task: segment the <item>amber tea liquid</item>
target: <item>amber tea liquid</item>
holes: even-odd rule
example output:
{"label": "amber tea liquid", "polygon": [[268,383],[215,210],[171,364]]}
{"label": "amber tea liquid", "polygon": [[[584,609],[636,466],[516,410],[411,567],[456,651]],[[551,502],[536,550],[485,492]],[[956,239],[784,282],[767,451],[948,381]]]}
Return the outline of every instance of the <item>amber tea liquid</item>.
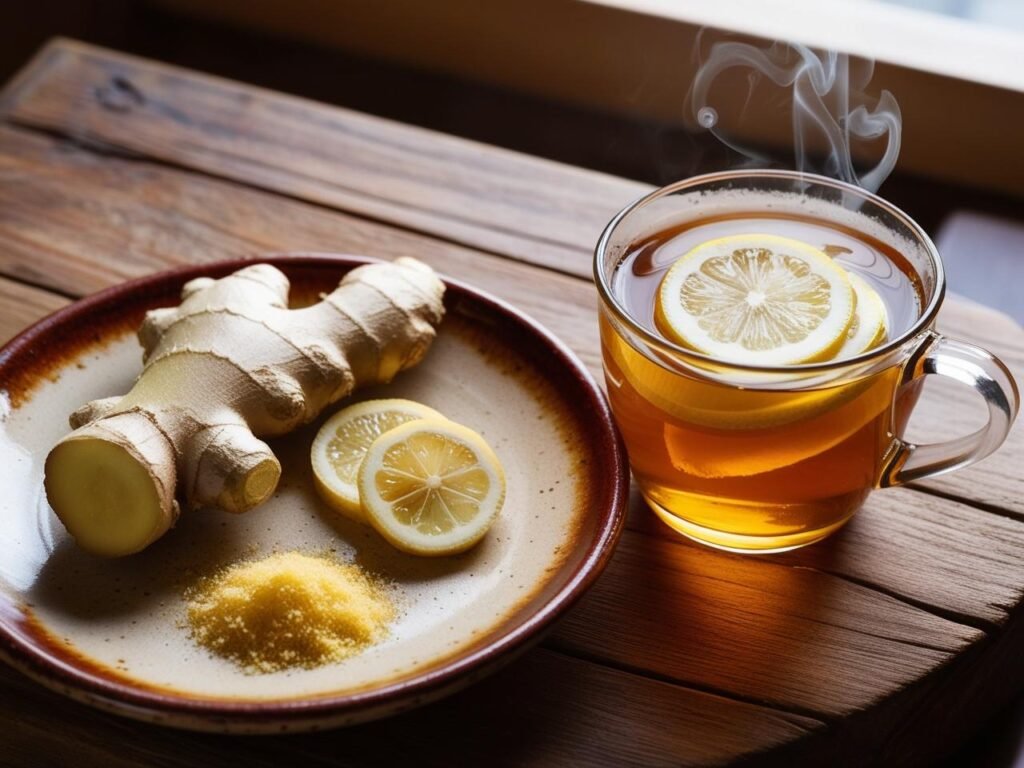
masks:
{"label": "amber tea liquid", "polygon": [[[626,443],[635,478],[654,511],[675,530],[712,545],[739,551],[781,551],[821,539],[845,523],[877,484],[879,474],[917,394],[917,387],[901,390],[894,409],[894,397],[902,371],[898,365],[838,383],[791,390],[759,388],[755,376],[738,385],[718,383],[642,352],[625,339],[602,311],[601,332],[607,387],[611,405]],[[919,280],[907,260],[887,244],[821,220],[790,215],[732,214],[669,227],[637,242],[625,252],[610,280],[612,295],[635,323],[660,336],[654,318],[655,296],[662,277],[677,259],[702,243],[729,235],[764,233],[800,240],[823,250],[849,271],[859,273],[875,290],[886,305],[890,340],[915,324],[923,308]]]}

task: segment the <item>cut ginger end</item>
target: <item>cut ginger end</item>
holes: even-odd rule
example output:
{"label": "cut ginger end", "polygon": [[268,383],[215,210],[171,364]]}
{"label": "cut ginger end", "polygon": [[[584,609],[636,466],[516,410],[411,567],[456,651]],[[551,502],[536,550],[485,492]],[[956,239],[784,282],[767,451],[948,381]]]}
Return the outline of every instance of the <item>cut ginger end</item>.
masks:
{"label": "cut ginger end", "polygon": [[136,553],[161,536],[173,523],[173,518],[164,513],[154,480],[146,468],[124,447],[98,439],[85,438],[62,442],[48,456],[45,469],[45,485],[46,493],[62,522],[81,547],[94,554],[113,557]]}

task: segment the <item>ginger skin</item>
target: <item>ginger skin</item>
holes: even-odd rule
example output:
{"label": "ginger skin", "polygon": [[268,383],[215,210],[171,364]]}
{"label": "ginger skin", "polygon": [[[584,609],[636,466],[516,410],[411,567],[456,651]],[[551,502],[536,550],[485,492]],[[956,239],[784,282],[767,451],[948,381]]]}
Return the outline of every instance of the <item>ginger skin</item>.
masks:
{"label": "ginger skin", "polygon": [[140,551],[164,534],[177,521],[180,497],[187,507],[216,506],[231,512],[244,512],[266,500],[275,491],[282,467],[262,438],[282,435],[314,419],[327,406],[350,394],[357,387],[390,381],[396,373],[419,362],[431,344],[443,315],[444,285],[429,267],[409,257],[358,267],[346,275],[336,290],[311,307],[288,310],[289,280],[276,268],[263,264],[251,265],[219,280],[197,278],[184,286],[179,307],[150,310],[137,334],[144,350],[143,371],[127,395],[92,401],[69,418],[74,431],[60,441],[46,457],[45,488],[51,506],[80,546],[99,555],[118,556]]}

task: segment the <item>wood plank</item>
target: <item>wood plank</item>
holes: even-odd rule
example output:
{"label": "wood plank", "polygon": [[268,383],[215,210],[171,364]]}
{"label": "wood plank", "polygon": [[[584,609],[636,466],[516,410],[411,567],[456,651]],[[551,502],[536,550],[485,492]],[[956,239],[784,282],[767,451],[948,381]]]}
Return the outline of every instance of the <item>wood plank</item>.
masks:
{"label": "wood plank", "polygon": [[[402,255],[416,255],[523,308],[565,340],[600,379],[600,365],[592,288],[543,269],[531,270],[518,280],[511,265],[464,248],[232,184],[134,160],[105,157],[57,140],[3,127],[0,131],[0,216],[0,230],[5,246],[0,258],[0,272],[70,293],[85,294],[124,279],[175,265],[251,255],[263,251],[284,249],[362,252],[390,258]],[[988,504],[1024,516],[1024,483],[1014,454],[1024,449],[1024,425],[1017,424],[1006,447],[976,467],[920,484]],[[1024,333],[1003,315],[970,307],[960,308],[952,297],[944,308],[940,324],[954,335],[975,340],[1002,355],[1020,381],[1024,379]],[[967,433],[972,427],[970,408],[959,407],[973,398],[966,390],[930,386],[915,423],[940,426],[945,437]],[[542,283],[552,291],[535,290]],[[87,229],[90,243],[81,242]]]}
{"label": "wood plank", "polygon": [[[827,641],[823,641],[825,647],[840,655],[832,661],[852,669],[857,673],[853,676],[860,680],[871,679],[876,656],[896,659],[889,668],[892,676],[888,682],[897,688],[923,674],[934,663],[949,656],[946,652],[960,648],[975,636],[970,633],[955,637],[955,644],[943,651],[925,649],[925,658],[918,658],[916,650],[911,658],[905,658],[907,639],[917,637],[921,629],[914,621],[924,621],[927,628],[932,618],[926,614],[920,615],[915,610],[905,610],[903,606],[893,606],[890,600],[865,590],[862,596],[858,589],[852,589],[868,607],[861,606],[853,616],[839,615],[840,627],[828,627],[828,632],[832,634]],[[692,659],[700,662],[700,669],[678,669],[679,657],[667,651],[675,651],[675,646],[668,644],[659,649],[658,658],[646,659],[639,663],[629,655],[628,648],[614,655],[613,662],[648,669],[666,677],[684,680],[702,686],[732,690],[731,686],[738,681],[731,680],[727,682],[702,674],[705,666],[716,671],[719,665],[712,662],[717,658],[718,648],[732,658],[738,651],[721,638],[739,637],[762,637],[765,628],[757,624],[764,621],[764,614],[758,614],[749,621],[743,632],[735,632],[735,618],[730,618],[724,625],[717,623],[713,616],[705,617],[709,635],[701,651],[686,649],[684,661]],[[848,644],[851,627],[862,621],[865,614],[871,615],[886,608],[894,607],[898,617],[904,613],[912,617],[910,627],[902,636],[883,638],[878,642],[882,649],[875,648],[872,653],[870,646],[854,645],[856,652],[853,657],[862,661],[855,664],[843,655]],[[851,551],[842,565],[837,565],[832,571],[841,575],[847,575],[847,569],[854,568],[853,577],[868,580],[875,577],[871,574],[865,577],[855,570],[859,566],[873,571],[872,564],[877,565],[877,559],[871,553],[880,542],[886,542],[892,530],[883,516],[883,526],[849,545]],[[65,174],[60,177],[61,186],[74,196],[81,194],[87,197],[102,195],[101,187],[116,187],[128,200],[147,200],[146,195],[137,194],[131,185],[122,179],[104,178],[99,169],[88,168],[85,177],[94,180],[95,188],[82,188],[80,181],[71,181]],[[238,205],[238,197],[227,194],[194,195],[191,188],[183,187],[176,193],[180,200],[199,201],[199,207],[208,215],[225,221],[246,220],[249,216],[262,216],[266,214],[266,207],[261,207],[249,211],[235,210],[231,215],[212,204],[215,199],[233,200],[233,205]],[[821,679],[814,681],[809,691],[803,684],[801,675],[795,678],[802,684],[796,690],[786,689],[778,694],[778,699],[792,707],[813,709],[821,704],[820,698],[834,696],[835,691],[828,686],[820,686]],[[988,592],[985,586],[990,579],[989,569],[981,568],[975,561],[971,563],[968,573],[976,578],[963,586],[962,604],[955,607],[967,615],[988,610],[989,605],[978,606],[977,595]],[[943,580],[949,576],[948,572],[937,575],[942,578],[928,578],[935,574],[926,570],[920,572],[923,577],[917,587],[933,586],[932,594],[923,594],[921,602],[943,598],[949,591]],[[189,233],[190,228],[181,224],[189,216],[189,211],[180,211],[168,206],[164,199],[156,201],[157,208],[170,218],[167,223],[168,230]],[[690,607],[695,599],[697,604],[704,604],[699,591],[689,593],[689,598],[684,595],[678,601],[679,611],[670,613],[667,621],[686,621]],[[92,243],[89,236],[80,234],[76,242],[80,257],[98,261],[105,257],[103,250]],[[1010,584],[1020,584],[1019,574],[997,571],[996,582],[1005,591],[996,593],[1008,603],[1015,602],[1014,596],[1006,593],[1011,590]],[[710,571],[718,571],[718,561],[728,557],[696,548],[687,548],[688,556],[706,564]],[[587,635],[573,649],[588,654],[606,653],[603,638],[599,635]],[[940,534],[932,535],[931,529],[915,529],[916,519],[905,516],[902,508],[899,515],[889,515],[898,521],[915,520],[906,534],[930,542]],[[798,644],[793,644],[794,659],[792,661],[795,666],[801,658],[808,661],[820,659],[823,653],[821,648],[809,648]],[[845,699],[839,697],[834,700],[845,712],[864,704],[860,697],[867,695],[863,689],[853,689],[853,696]],[[643,593],[635,594],[627,589],[619,594],[626,606],[644,606]],[[791,618],[794,628],[790,634],[802,638],[806,632],[805,617]],[[906,574],[897,569],[885,582],[885,589],[895,591],[904,587],[896,586],[892,582]],[[19,157],[29,158],[33,156],[27,150],[39,140],[31,136],[28,144],[18,144]],[[737,692],[745,696],[753,695],[754,690],[759,690],[763,681],[754,676],[749,679],[758,685]],[[632,582],[642,583],[642,573],[635,565],[626,581],[627,585]],[[1006,537],[1008,547],[1012,541],[1013,530],[989,534],[993,539]],[[984,542],[968,541],[965,545],[970,551],[978,550],[980,552],[988,551],[981,545]],[[127,220],[151,221],[151,214],[126,216]],[[189,249],[179,249],[172,242],[165,243],[171,253],[188,252]],[[39,196],[45,199],[53,199],[57,189],[47,190]],[[58,217],[53,216],[50,231],[60,231]],[[752,671],[749,668],[741,668],[737,673],[740,676],[740,682]],[[33,178],[46,178],[49,174],[39,172],[25,175]],[[937,644],[948,639],[941,633],[934,639]],[[1001,618],[984,612],[984,618],[995,621]],[[853,640],[863,640],[856,631],[852,632]],[[820,590],[823,597],[835,588]],[[294,219],[290,211],[282,212],[288,219]],[[908,492],[895,492],[914,498],[916,495]],[[143,175],[150,183],[156,183],[147,173]],[[791,682],[788,680],[776,680],[775,685]],[[644,616],[634,617],[642,626]],[[849,585],[841,585],[838,589],[849,590]],[[128,164],[137,171],[137,164]],[[941,589],[933,589],[938,584],[943,585]],[[807,552],[822,552],[819,548]],[[941,535],[942,525],[936,526]],[[600,586],[598,595],[604,594]],[[185,183],[171,184],[174,187]],[[62,159],[65,155],[54,155]],[[846,537],[836,541],[847,541]],[[968,631],[957,627],[957,631]],[[111,167],[108,162],[103,167]],[[201,181],[206,186],[210,182]],[[945,562],[940,558],[936,562]],[[821,580],[828,583],[830,579]],[[976,600],[970,601],[972,595]],[[898,650],[887,647],[891,645]],[[116,280],[116,276],[108,279]]]}
{"label": "wood plank", "polygon": [[25,327],[70,303],[69,299],[44,290],[5,278],[0,277],[0,346]]}
{"label": "wood plank", "polygon": [[[0,96],[0,110],[10,120],[51,131],[85,143],[133,153],[395,223],[497,253],[589,278],[590,253],[600,231],[613,213],[651,187],[219,79],[71,41],[57,41],[46,48]],[[918,483],[922,486],[1024,516],[1024,481],[1012,453],[1024,447],[1024,427],[1015,428],[1009,446],[977,467]],[[920,407],[919,423],[943,426],[943,438],[967,433],[972,423],[971,410],[962,406],[972,396],[932,383]],[[990,324],[968,313],[960,321],[966,339],[979,338],[996,352],[1006,352],[1024,343],[1020,328],[986,336]],[[1015,375],[1021,381],[1024,367],[1010,355]],[[957,322],[951,300],[942,318]],[[591,366],[597,346],[585,346]]]}
{"label": "wood plank", "polygon": [[639,184],[316,103],[68,41],[57,41],[43,50],[0,99],[0,108],[10,120],[62,133],[80,142],[110,146],[394,223],[468,245],[580,275],[591,273],[590,255],[600,230],[615,212],[650,188]]}
{"label": "wood plank", "polygon": [[[1024,565],[1019,554],[1024,550],[1024,527],[1015,519],[992,514],[971,505],[902,488],[872,495],[850,523],[828,540],[793,552],[759,558],[769,562],[833,575],[858,585],[863,585],[933,613],[992,632],[1011,620],[1024,594]],[[627,528],[676,543],[686,542],[651,513],[637,491],[633,491]]]}
{"label": "wood plank", "polygon": [[[342,214],[220,181],[137,161],[101,157],[50,138],[0,126],[0,178],[12,181],[0,185],[0,242],[5,242],[0,269],[72,293],[85,293],[168,266],[240,256],[288,248],[361,252],[388,258],[411,254],[523,308],[561,337],[600,378],[594,295],[589,283]],[[941,517],[928,516],[930,497],[913,504],[916,495],[890,491],[873,495],[860,542],[838,571],[858,580],[877,572],[878,587],[944,610],[995,622],[1002,616],[970,592],[984,583],[965,582],[957,572],[936,571],[946,560],[916,569],[921,582],[907,585],[867,553],[877,546],[885,553],[894,530],[909,538],[941,543],[949,534]],[[988,540],[1013,540],[1005,521],[984,516],[957,524],[967,530],[979,529],[978,551],[989,551]],[[1007,603],[1020,581],[995,567],[977,571]],[[965,583],[964,591],[950,592],[944,582]],[[998,466],[1003,454],[997,454],[979,467]],[[959,313],[961,325],[968,325],[972,316],[969,309]],[[931,410],[931,421],[939,423],[949,415]],[[1005,460],[1009,468],[1016,459],[1012,446]]]}
{"label": "wood plank", "polygon": [[627,530],[605,575],[554,633],[557,646],[601,661],[649,671],[661,677],[819,717],[836,718],[864,710],[921,678],[982,638],[980,631],[910,607],[883,594],[815,570],[789,567],[769,561],[707,552],[695,545],[682,545]]}
{"label": "wood plank", "polygon": [[[829,723],[829,728],[792,746],[800,752],[799,764],[864,765],[866,760],[880,764],[925,764],[950,753],[968,733],[1019,694],[1024,667],[1019,648],[1024,639],[1021,603],[1020,525],[1006,519],[1011,541],[983,538],[953,519],[958,509],[905,489],[895,492],[914,501],[903,518],[915,532],[889,540],[894,518],[890,516],[868,541],[863,523],[874,517],[871,505],[843,532],[824,543],[788,555],[755,558],[718,553],[674,537],[643,508],[631,511],[652,527],[662,546],[652,546],[628,531],[607,573],[559,627],[551,641],[556,647],[596,660],[715,690],[724,685],[732,696],[754,695],[759,702],[814,705],[834,706],[834,711],[813,713]],[[892,602],[877,599],[878,583],[893,583],[911,591],[915,585],[934,594],[935,584],[975,605],[988,590],[990,577],[1003,578],[1009,570],[1014,587],[990,603],[1004,618],[981,639],[964,628],[964,646],[941,653],[948,659],[916,676],[903,677],[927,655],[940,653],[928,637],[953,638],[938,625],[904,613],[902,595]],[[936,501],[935,517],[949,526],[925,532],[910,521]],[[984,529],[992,515],[963,505],[955,505]],[[962,559],[961,567],[937,566],[933,561]],[[1000,554],[978,558],[984,547],[1001,547]],[[846,586],[870,585],[864,593],[848,592]],[[817,578],[826,573],[838,575],[837,583]],[[777,764],[791,764],[791,758],[778,753]],[[883,679],[888,692],[871,691]],[[939,539],[919,537],[939,533]]]}
{"label": "wood plank", "polygon": [[[91,709],[42,688],[13,670],[0,665],[0,740],[4,766],[74,765],[83,768],[124,768],[141,765],[157,768],[183,768],[194,765],[267,767],[299,763],[311,767],[336,765],[385,766],[407,763],[422,766],[479,765],[711,765],[785,744],[821,727],[821,722],[613,670],[544,650],[535,650],[492,677],[441,702],[379,722],[332,731],[296,736],[246,737],[192,733],[138,723]],[[61,738],[54,738],[54,723],[61,723]]]}
{"label": "wood plank", "polygon": [[376,223],[225,182],[140,161],[105,157],[48,137],[0,125],[0,273],[75,295],[84,295],[127,279],[174,266],[243,257],[282,250],[358,253],[387,258],[410,255],[511,302],[567,340],[592,370],[600,368],[599,348],[592,286],[581,280]]}
{"label": "wood plank", "polygon": [[[970,710],[934,737],[932,751],[956,737],[1019,684],[1024,671],[1010,663],[998,675],[995,664],[1020,637],[1021,566],[1012,558],[1023,528],[1017,521],[906,490],[878,494],[847,534],[789,559],[745,560],[639,532],[629,533],[608,574],[558,631],[552,643],[597,664],[591,667],[622,680],[644,679],[635,670],[674,690],[673,680],[748,702],[832,718],[859,711],[841,731],[778,735],[777,745],[792,737],[813,746],[856,737],[862,748],[892,736],[892,755],[902,754],[900,733],[892,725],[924,712],[935,716],[943,685],[957,691],[957,705],[970,702]],[[289,247],[363,251],[387,257],[409,252],[524,307],[584,355],[591,368],[598,367],[593,290],[581,281],[391,227],[145,161],[102,157],[56,140],[0,128],[0,179],[0,214],[1,270],[78,293],[164,266]],[[598,685],[590,718],[615,736],[668,722],[690,730],[695,717],[655,694],[642,723],[629,721],[635,700],[609,685]],[[517,718],[507,753],[526,761],[554,755],[569,763],[595,757],[581,744],[594,735],[578,730],[580,715],[575,712],[549,742],[521,738]],[[552,675],[536,677],[523,689],[532,697],[560,694],[568,681],[549,686]],[[675,747],[659,741],[649,752],[623,754],[624,762],[664,759]],[[341,742],[330,741],[312,751],[314,761],[339,752]],[[967,684],[972,676],[992,683],[987,699]],[[465,710],[507,718],[507,708],[481,706]],[[960,565],[928,562],[945,558],[951,547]]]}

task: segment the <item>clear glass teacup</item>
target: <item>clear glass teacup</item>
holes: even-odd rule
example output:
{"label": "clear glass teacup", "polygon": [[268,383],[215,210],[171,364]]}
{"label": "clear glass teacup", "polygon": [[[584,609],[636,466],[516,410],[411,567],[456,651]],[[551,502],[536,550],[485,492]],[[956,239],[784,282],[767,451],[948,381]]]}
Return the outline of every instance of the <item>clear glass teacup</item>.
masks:
{"label": "clear glass teacup", "polygon": [[[832,533],[849,520],[871,491],[968,466],[993,452],[1005,439],[1019,408],[1018,390],[1005,365],[984,349],[940,336],[933,328],[945,289],[942,265],[934,245],[918,224],[886,201],[852,185],[813,175],[768,170],[720,173],[692,178],[658,190],[627,207],[608,224],[596,248],[595,276],[600,296],[600,325],[605,376],[612,410],[625,440],[634,477],[650,506],[671,528],[702,543],[738,552],[777,552],[810,544]],[[887,339],[855,356],[805,364],[773,367],[719,359],[672,342],[659,330],[653,306],[658,284],[673,262],[697,244],[739,233],[760,233],[807,242],[871,284],[887,309]],[[901,438],[927,373],[949,377],[976,390],[988,405],[988,424],[972,434],[935,445],[912,445]]]}

